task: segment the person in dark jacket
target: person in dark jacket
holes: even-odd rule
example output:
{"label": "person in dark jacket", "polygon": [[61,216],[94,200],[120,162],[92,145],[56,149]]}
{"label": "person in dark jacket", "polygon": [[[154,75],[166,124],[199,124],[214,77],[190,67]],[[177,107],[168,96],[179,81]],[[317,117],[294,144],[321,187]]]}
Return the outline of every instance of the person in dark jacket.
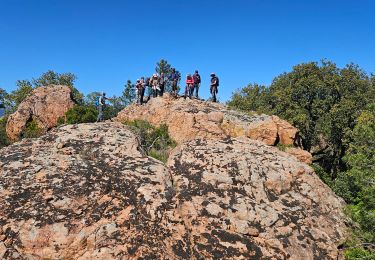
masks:
{"label": "person in dark jacket", "polygon": [[213,102],[217,102],[217,97],[219,82],[219,78],[214,74],[216,73],[211,73],[211,77],[210,92],[212,96],[212,100]]}
{"label": "person in dark jacket", "polygon": [[193,92],[195,88],[195,96],[198,100],[199,96],[198,95],[199,89],[201,82],[201,78],[199,73],[198,70],[195,70],[195,73],[193,75],[194,83]]}
{"label": "person in dark jacket", "polygon": [[177,96],[178,87],[179,75],[173,67],[171,73],[172,74],[170,74],[168,79],[170,80],[172,87],[172,95]]}

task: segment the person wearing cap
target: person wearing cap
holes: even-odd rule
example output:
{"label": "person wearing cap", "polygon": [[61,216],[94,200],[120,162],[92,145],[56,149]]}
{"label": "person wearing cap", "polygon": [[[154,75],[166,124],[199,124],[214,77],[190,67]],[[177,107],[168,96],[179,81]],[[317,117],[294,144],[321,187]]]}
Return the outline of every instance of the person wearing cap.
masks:
{"label": "person wearing cap", "polygon": [[100,122],[104,121],[104,108],[106,104],[105,101],[108,100],[113,100],[111,99],[106,97],[106,93],[104,92],[103,91],[101,96],[99,96],[97,107],[98,107],[98,114],[97,121],[95,122]]}

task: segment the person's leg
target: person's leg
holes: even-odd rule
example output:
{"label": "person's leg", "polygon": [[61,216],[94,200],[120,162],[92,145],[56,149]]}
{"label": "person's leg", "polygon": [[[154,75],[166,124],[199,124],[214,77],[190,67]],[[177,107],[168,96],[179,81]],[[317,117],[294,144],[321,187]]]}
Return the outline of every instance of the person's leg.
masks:
{"label": "person's leg", "polygon": [[143,89],[140,89],[140,104],[143,105],[143,101],[145,90],[145,88],[141,88]]}
{"label": "person's leg", "polygon": [[198,96],[199,88],[200,84],[196,84],[195,89],[196,94],[195,92],[195,94],[197,99],[200,97]]}
{"label": "person's leg", "polygon": [[162,97],[164,93],[164,90],[165,84],[161,84],[160,89],[161,87],[161,93],[160,93]]}
{"label": "person's leg", "polygon": [[98,108],[98,113],[97,122],[99,122],[103,121],[103,107],[99,105]]}
{"label": "person's leg", "polygon": [[186,99],[188,92],[189,85],[187,84],[185,88],[184,98]]}
{"label": "person's leg", "polygon": [[173,88],[172,86],[173,92],[173,96],[174,94],[177,98],[177,81],[173,81]]}
{"label": "person's leg", "polygon": [[189,87],[189,97],[191,100],[192,96],[194,89],[194,84],[191,84]]}

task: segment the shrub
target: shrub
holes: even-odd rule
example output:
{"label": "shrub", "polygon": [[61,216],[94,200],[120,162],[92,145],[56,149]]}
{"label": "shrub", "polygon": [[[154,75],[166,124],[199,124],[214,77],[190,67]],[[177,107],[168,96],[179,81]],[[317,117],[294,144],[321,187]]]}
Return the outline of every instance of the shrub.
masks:
{"label": "shrub", "polygon": [[6,126],[7,118],[3,117],[1,118],[0,119],[0,148],[4,147],[8,145],[9,145],[9,141],[6,132]]}
{"label": "shrub", "polygon": [[65,114],[65,120],[64,118],[60,118],[59,117],[58,124],[64,124],[62,123],[71,124],[86,123],[95,122],[97,118],[98,113],[95,107],[93,106],[75,105],[74,107],[68,110]]}
{"label": "shrub", "polygon": [[34,120],[29,121],[26,125],[25,129],[23,130],[21,134],[21,138],[36,138],[42,135],[43,133],[43,129],[40,128],[37,122],[33,119]]}
{"label": "shrub", "polygon": [[159,127],[152,126],[149,122],[141,120],[136,120],[132,121],[126,121],[124,124],[128,125],[139,137],[140,144],[141,148],[145,154],[149,156],[159,160],[165,163],[168,158],[170,150],[176,146],[176,142],[172,139],[170,137],[168,133],[168,126],[164,124]]}

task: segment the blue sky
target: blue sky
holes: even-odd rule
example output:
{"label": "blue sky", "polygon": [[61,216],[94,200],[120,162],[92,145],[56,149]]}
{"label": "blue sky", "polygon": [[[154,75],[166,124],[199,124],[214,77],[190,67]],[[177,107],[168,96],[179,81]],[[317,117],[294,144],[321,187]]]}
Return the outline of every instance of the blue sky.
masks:
{"label": "blue sky", "polygon": [[135,80],[143,75],[149,75],[153,73],[157,61],[162,58],[166,59],[184,75],[197,69],[201,72],[203,82],[201,95],[208,98],[208,82],[210,72],[216,72],[220,79],[219,98],[224,101],[229,99],[233,91],[252,82],[270,85],[273,78],[283,72],[291,70],[292,66],[302,62],[315,61],[326,58],[335,62],[340,66],[353,62],[359,64],[367,73],[375,72],[375,1],[365,0],[325,0],[306,1],[298,0],[252,0],[194,0],[190,1],[176,0],[99,1],[93,0],[0,0],[0,86],[8,91],[14,90],[16,79],[31,79],[50,69],[60,72],[72,72],[79,76],[75,86],[85,93],[104,90],[110,95],[119,95],[127,79]]}

